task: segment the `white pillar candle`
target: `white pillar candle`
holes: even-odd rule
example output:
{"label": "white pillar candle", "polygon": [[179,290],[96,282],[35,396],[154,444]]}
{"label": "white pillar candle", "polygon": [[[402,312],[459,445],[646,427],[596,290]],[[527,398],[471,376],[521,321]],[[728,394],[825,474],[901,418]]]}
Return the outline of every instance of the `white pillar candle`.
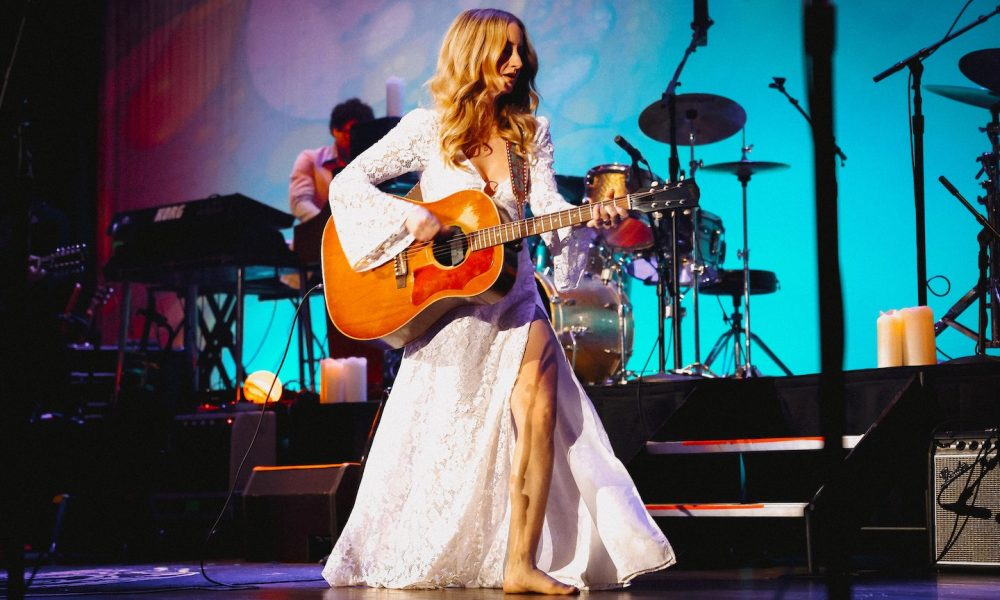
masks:
{"label": "white pillar candle", "polygon": [[877,320],[877,344],[878,368],[903,366],[903,321],[900,313],[895,310],[891,310],[880,314]]}
{"label": "white pillar candle", "polygon": [[402,79],[393,75],[386,80],[386,115],[392,117],[398,117],[402,115],[403,95],[403,87],[404,83]]}
{"label": "white pillar candle", "polygon": [[928,365],[936,364],[936,356],[933,312],[929,306],[918,306],[900,310],[903,326],[903,364],[907,366]]}
{"label": "white pillar candle", "polygon": [[344,401],[349,402],[362,402],[367,400],[367,362],[366,358],[360,357],[349,357],[341,361],[344,366],[343,376],[344,382]]}
{"label": "white pillar candle", "polygon": [[320,361],[321,369],[320,400],[320,404],[334,403],[343,401],[343,365],[337,360],[330,358],[325,358]]}

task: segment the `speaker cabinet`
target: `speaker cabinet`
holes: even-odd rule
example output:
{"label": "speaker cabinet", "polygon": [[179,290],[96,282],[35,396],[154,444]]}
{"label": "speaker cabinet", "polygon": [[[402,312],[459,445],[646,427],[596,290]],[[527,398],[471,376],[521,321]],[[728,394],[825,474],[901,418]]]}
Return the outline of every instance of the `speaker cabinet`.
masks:
{"label": "speaker cabinet", "polygon": [[929,489],[932,559],[936,565],[944,567],[1000,567],[1000,477],[997,429],[987,431],[937,434],[933,444]]}
{"label": "speaker cabinet", "polygon": [[360,467],[358,463],[343,464],[273,467],[255,467],[243,494],[245,543],[245,556],[248,561],[313,562],[328,554],[340,533],[353,506],[360,478]]}

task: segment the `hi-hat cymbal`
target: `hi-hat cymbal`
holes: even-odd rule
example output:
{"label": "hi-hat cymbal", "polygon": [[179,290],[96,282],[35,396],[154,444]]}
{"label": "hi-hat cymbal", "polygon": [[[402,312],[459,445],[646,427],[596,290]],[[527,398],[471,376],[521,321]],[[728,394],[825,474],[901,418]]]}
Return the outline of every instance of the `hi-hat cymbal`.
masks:
{"label": "hi-hat cymbal", "polygon": [[718,172],[740,175],[750,175],[762,172],[786,169],[791,166],[785,163],[761,161],[741,160],[737,161],[702,166],[701,171]]}
{"label": "hi-hat cymbal", "polygon": [[[693,93],[675,96],[675,113],[677,128],[677,143],[684,146],[713,143],[727,138],[741,130],[746,121],[746,114],[743,108],[734,101],[721,96],[710,94]],[[640,129],[652,139],[663,142],[671,143],[671,127],[668,107],[666,101],[658,100],[644,109],[639,118]]]}
{"label": "hi-hat cymbal", "polygon": [[1000,48],[977,50],[960,58],[959,65],[961,72],[973,82],[1000,94]]}
{"label": "hi-hat cymbal", "polygon": [[935,94],[964,103],[984,108],[990,108],[1000,104],[1000,93],[996,93],[985,89],[961,86],[939,85],[926,85],[925,88]]}

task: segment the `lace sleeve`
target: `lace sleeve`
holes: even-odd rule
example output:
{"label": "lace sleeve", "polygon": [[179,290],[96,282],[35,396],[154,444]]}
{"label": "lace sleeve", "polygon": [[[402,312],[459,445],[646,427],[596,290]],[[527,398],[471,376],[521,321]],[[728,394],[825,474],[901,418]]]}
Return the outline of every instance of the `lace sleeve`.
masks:
{"label": "lace sleeve", "polygon": [[[554,272],[554,283],[560,291],[577,287],[586,266],[587,252],[594,235],[589,229],[565,227],[551,233],[542,234],[542,239],[549,248],[553,258]],[[539,117],[535,153],[531,166],[531,191],[529,201],[534,215],[541,215],[574,207],[570,203],[566,202],[557,190],[553,168],[554,156],[548,121],[545,117]]]}
{"label": "lace sleeve", "polygon": [[332,216],[346,257],[355,270],[361,271],[373,268],[385,263],[412,243],[413,239],[403,225],[410,210],[423,210],[379,190],[374,185],[408,172],[423,170],[428,157],[434,148],[433,112],[425,109],[416,109],[403,117],[399,123],[378,142],[354,159],[331,183],[329,196]]}

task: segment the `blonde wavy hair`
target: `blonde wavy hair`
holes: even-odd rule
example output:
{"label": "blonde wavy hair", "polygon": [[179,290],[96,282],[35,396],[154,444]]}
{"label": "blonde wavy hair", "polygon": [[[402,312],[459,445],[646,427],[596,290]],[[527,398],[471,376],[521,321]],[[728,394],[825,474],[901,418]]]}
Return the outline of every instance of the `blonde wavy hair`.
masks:
{"label": "blonde wavy hair", "polygon": [[[534,114],[539,98],[535,88],[535,77],[538,69],[537,58],[522,21],[512,14],[499,9],[473,9],[461,13],[453,22],[443,40],[435,73],[427,84],[433,101],[441,116],[439,142],[445,163],[457,168],[459,153],[474,157],[484,149],[495,128],[501,137],[511,143],[515,152],[526,157],[533,151],[536,126]],[[511,23],[521,27],[523,46],[520,50],[522,65],[517,81],[510,93],[497,96],[495,90],[503,89],[504,82],[498,68],[508,42],[508,28]]]}

